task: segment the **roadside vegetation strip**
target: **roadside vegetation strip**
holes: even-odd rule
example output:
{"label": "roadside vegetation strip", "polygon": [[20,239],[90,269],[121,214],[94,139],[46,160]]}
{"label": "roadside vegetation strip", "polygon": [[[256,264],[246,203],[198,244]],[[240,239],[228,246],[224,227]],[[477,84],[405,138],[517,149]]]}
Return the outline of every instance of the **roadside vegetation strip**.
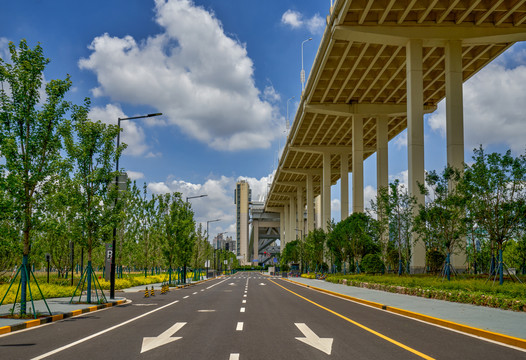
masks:
{"label": "roadside vegetation strip", "polygon": [[[279,284],[274,281],[269,279],[271,282],[285,290],[310,303],[337,316],[350,323],[364,330],[385,340],[414,354],[424,359],[429,360],[433,360],[435,359],[421,352],[395,340],[372,329],[347,317],[336,312],[313,301],[303,296],[298,294],[291,290]],[[314,288],[313,286],[309,288]]]}
{"label": "roadside vegetation strip", "polygon": [[[498,286],[493,286],[491,281],[486,282],[486,278],[470,279],[456,279],[452,281],[445,281],[435,276],[422,276],[372,275],[329,275],[325,280],[329,282],[395,293],[468,304],[518,311],[526,311],[526,284],[510,283]],[[314,278],[313,274],[301,276],[307,278]]]}
{"label": "roadside vegetation strip", "polygon": [[49,323],[54,322],[68,318],[95,311],[109,307],[121,305],[121,304],[125,303],[125,300],[118,300],[118,301],[102,304],[72,311],[67,313],[57,314],[37,319],[28,319],[28,321],[13,325],[9,326],[0,327],[0,335],[5,334],[19,330],[27,329],[32,327]]}
{"label": "roadside vegetation strip", "polygon": [[363,304],[394,313],[451,329],[484,338],[490,340],[514,346],[522,349],[526,349],[526,340],[499,333],[493,332],[446,320],[390,306],[354,297],[347,295],[324,289],[308,285],[288,279],[282,279],[289,282],[318,291],[342,298],[355,302]]}

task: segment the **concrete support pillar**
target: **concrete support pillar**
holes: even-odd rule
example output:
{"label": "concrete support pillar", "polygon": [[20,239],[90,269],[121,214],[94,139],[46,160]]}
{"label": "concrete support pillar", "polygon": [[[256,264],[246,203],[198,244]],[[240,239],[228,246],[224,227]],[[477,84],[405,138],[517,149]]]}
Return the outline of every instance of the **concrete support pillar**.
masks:
{"label": "concrete support pillar", "polygon": [[259,258],[259,221],[257,220],[255,221],[253,221],[253,231],[254,235],[253,240],[253,256],[251,260],[250,258],[251,261]]}
{"label": "concrete support pillar", "polygon": [[340,183],[341,187],[340,191],[341,195],[341,220],[347,219],[349,212],[349,179],[348,172],[349,174],[348,159],[348,154],[343,152],[340,156],[341,167],[341,171],[340,176],[341,176]]}
{"label": "concrete support pillar", "polygon": [[[464,155],[463,107],[463,93],[462,84],[463,80],[462,67],[462,50],[460,41],[447,41],[445,49],[446,113],[447,161],[449,166],[459,169],[463,169]],[[454,267],[461,271],[465,271],[467,267],[467,257],[465,251],[456,248],[451,257],[451,262]],[[449,186],[453,187],[457,185],[450,182]],[[464,237],[460,240],[465,242]]]}
{"label": "concrete support pillar", "polygon": [[305,206],[304,208],[303,191],[304,187],[302,186],[298,186],[297,189],[297,193],[296,197],[297,203],[297,207],[296,211],[297,215],[296,229],[300,229],[303,234],[305,233],[304,224],[304,212]]}
{"label": "concrete support pillar", "polygon": [[296,224],[296,210],[295,197],[291,195],[290,199],[290,203],[289,208],[290,212],[289,219],[289,232],[288,241],[294,241],[296,238],[296,230],[295,232]]}
{"label": "concrete support pillar", "polygon": [[282,252],[285,246],[285,217],[286,211],[284,206],[280,211],[279,213],[280,215],[280,233],[279,231],[280,237],[280,252]]}
{"label": "concrete support pillar", "polygon": [[376,148],[377,156],[377,189],[386,188],[388,185],[388,117],[378,117],[376,120],[376,126],[377,150]]}
{"label": "concrete support pillar", "polygon": [[283,235],[283,239],[281,247],[281,252],[285,247],[286,245],[289,241],[289,233],[290,233],[289,229],[290,221],[289,222],[290,214],[290,210],[289,205],[285,205],[284,208],[284,218]]}
{"label": "concrete support pillar", "polygon": [[352,131],[352,196],[353,212],[364,212],[364,197],[363,162],[364,158],[363,139],[363,117],[355,115],[353,116]]}
{"label": "concrete support pillar", "polygon": [[447,162],[449,166],[462,169],[464,160],[464,142],[463,119],[463,97],[462,84],[463,80],[462,67],[462,50],[460,41],[447,41],[445,51],[445,72],[446,102],[446,124],[447,146]]}
{"label": "concrete support pillar", "polygon": [[321,228],[326,231],[328,222],[331,220],[331,153],[323,153],[323,166],[322,185],[322,189],[321,193],[322,197],[322,219]]}
{"label": "concrete support pillar", "polygon": [[[388,117],[378,117],[376,120],[376,134],[377,146],[376,150],[377,162],[377,194],[379,197],[381,188],[387,189],[388,185]],[[388,229],[381,234],[380,240],[382,244],[382,253],[385,260],[387,248],[387,244],[389,237]],[[380,214],[379,216],[383,219],[384,215]]]}
{"label": "concrete support pillar", "polygon": [[319,229],[322,228],[322,204],[321,195],[319,195],[315,197],[315,228]]}
{"label": "concrete support pillar", "polygon": [[313,180],[313,176],[311,175],[307,175],[306,187],[306,191],[307,223],[307,233],[308,233],[314,230],[314,199]]}
{"label": "concrete support pillar", "polygon": [[[424,184],[424,144],[423,117],[424,113],[423,104],[423,51],[422,40],[411,39],[406,47],[407,105],[408,172],[409,182],[408,186],[410,195],[414,196],[417,201],[417,206],[425,203],[424,195],[420,194],[418,183]],[[421,273],[425,271],[425,246],[420,240],[412,247],[411,268],[411,273]]]}

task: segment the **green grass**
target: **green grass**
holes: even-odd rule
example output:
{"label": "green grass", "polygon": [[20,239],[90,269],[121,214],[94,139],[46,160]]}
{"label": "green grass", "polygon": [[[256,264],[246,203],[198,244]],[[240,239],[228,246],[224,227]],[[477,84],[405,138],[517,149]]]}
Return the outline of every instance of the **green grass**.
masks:
{"label": "green grass", "polygon": [[429,298],[486,306],[519,311],[526,311],[526,284],[508,281],[502,285],[494,284],[484,278],[460,277],[448,281],[436,276],[428,275],[414,275],[408,276],[386,275],[340,275],[329,275],[325,280],[335,283],[343,283],[343,279],[350,286],[354,286]]}

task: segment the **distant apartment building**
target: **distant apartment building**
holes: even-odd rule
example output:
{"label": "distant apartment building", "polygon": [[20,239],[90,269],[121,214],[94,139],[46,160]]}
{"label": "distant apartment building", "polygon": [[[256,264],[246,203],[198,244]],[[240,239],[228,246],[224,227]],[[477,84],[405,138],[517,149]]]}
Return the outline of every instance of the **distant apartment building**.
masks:
{"label": "distant apartment building", "polygon": [[241,257],[240,262],[242,264],[248,264],[250,263],[248,247],[249,239],[249,204],[251,201],[251,190],[248,183],[244,180],[237,182],[234,194],[234,202],[236,205],[236,253],[238,257]]}

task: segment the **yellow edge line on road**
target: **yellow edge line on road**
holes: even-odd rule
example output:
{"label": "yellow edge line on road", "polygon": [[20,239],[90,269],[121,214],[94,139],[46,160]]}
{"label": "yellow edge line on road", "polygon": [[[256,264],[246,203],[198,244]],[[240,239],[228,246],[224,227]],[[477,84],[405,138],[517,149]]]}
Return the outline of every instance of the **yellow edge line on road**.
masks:
{"label": "yellow edge line on road", "polygon": [[519,338],[503,334],[481,329],[458,323],[414,312],[361,299],[320,288],[315,287],[291,280],[287,279],[286,281],[302,286],[343,298],[356,302],[368,305],[394,313],[413,318],[426,322],[473,335],[490,340],[499,342],[517,347],[522,349],[526,349],[526,340]]}
{"label": "yellow edge line on road", "polygon": [[435,360],[435,359],[412,348],[401,343],[378,332],[340,314],[317,303],[309,299],[298,294],[291,290],[286,288],[279,284],[269,279],[271,282],[289,292],[311,303],[316,306],[325,310],[361,328],[366,331],[371,333],[385,340],[406,350],[422,358],[429,360]]}

